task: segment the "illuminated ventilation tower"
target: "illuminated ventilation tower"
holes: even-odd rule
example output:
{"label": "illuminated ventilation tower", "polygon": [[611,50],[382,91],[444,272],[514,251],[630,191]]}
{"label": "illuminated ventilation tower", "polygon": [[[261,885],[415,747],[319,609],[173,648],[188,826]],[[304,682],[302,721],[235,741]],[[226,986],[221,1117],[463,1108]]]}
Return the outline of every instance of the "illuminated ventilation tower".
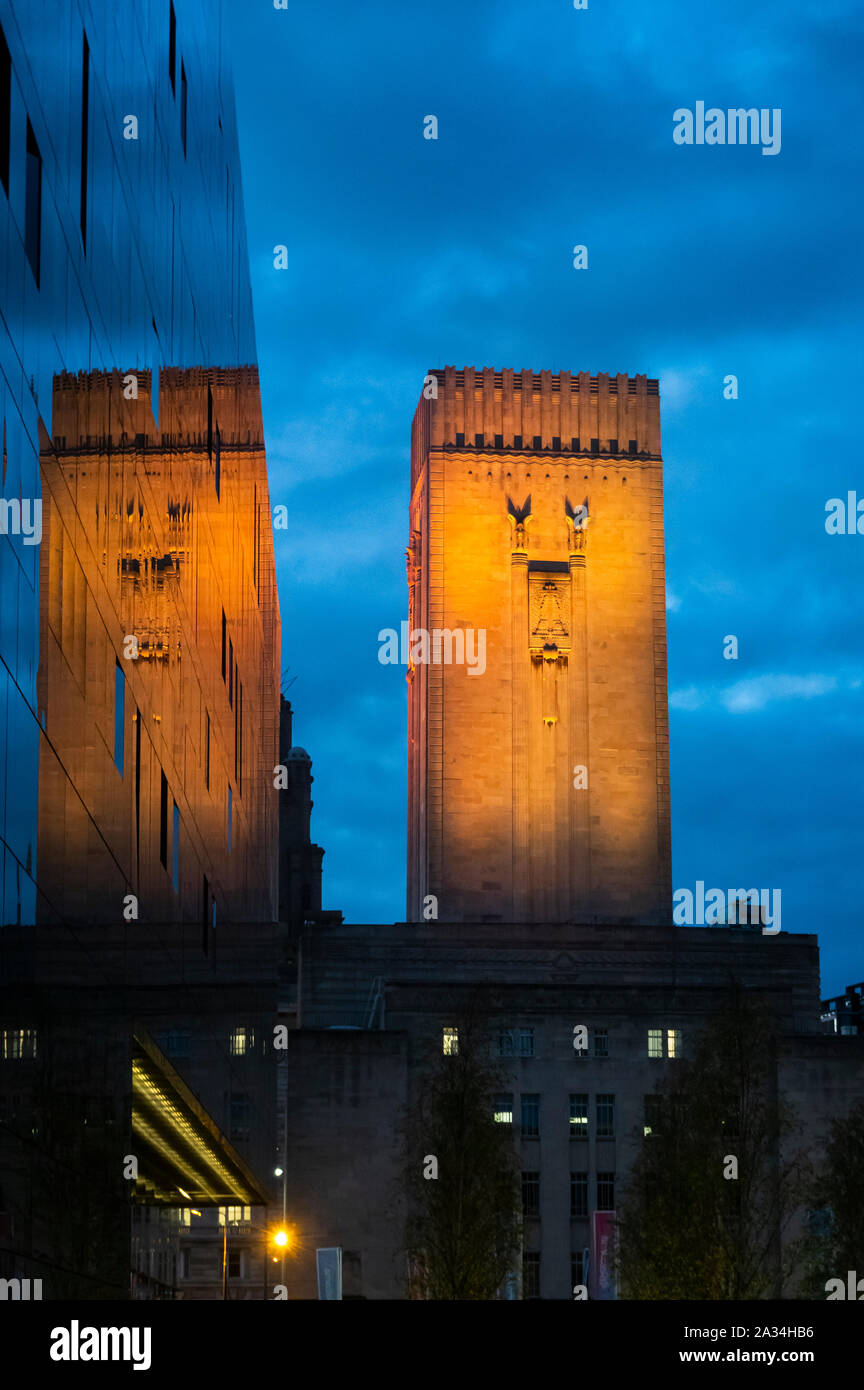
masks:
{"label": "illuminated ventilation tower", "polygon": [[[662,923],[671,920],[670,822],[663,515],[658,382],[639,377],[447,367],[429,374],[413,422],[408,561],[409,629],[430,634],[409,666],[408,876],[407,919],[457,922],[570,923]],[[465,648],[476,653],[485,633],[485,669],[458,661],[462,641],[446,634],[471,629]]]}

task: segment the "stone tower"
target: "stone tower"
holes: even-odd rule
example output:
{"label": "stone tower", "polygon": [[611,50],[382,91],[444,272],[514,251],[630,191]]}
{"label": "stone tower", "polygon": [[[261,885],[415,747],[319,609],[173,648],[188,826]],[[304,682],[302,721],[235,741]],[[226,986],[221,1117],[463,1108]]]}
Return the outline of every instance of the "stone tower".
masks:
{"label": "stone tower", "polygon": [[671,890],[663,508],[658,382],[638,377],[446,367],[428,374],[414,420],[408,550],[409,620],[405,634],[409,688],[407,920],[537,923],[660,923],[671,919]]}

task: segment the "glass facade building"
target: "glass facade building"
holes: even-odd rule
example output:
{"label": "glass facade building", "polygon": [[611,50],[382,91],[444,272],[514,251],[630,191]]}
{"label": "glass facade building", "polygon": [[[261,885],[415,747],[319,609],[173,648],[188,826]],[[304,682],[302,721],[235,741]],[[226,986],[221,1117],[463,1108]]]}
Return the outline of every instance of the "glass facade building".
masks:
{"label": "glass facade building", "polygon": [[[43,1277],[46,1297],[123,1297],[129,1293],[130,1204],[212,1206],[268,1200],[257,1174],[271,1169],[274,1090],[266,1041],[275,1001],[275,972],[270,952],[278,909],[279,613],[233,97],[220,6],[195,0],[144,0],[133,8],[58,0],[49,9],[19,0],[0,3],[0,1025],[33,1043],[0,1056],[0,1276]],[[137,1271],[142,1296],[165,1296],[164,1280],[150,1267]],[[188,1036],[187,1056],[170,1063],[154,1038]],[[258,1042],[231,1054],[238,1028]]]}

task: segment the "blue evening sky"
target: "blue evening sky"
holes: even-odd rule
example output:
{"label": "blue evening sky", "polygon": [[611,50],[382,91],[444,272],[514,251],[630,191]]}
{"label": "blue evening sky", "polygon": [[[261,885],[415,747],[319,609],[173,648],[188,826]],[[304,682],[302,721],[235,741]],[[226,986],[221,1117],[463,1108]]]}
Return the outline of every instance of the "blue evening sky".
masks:
{"label": "blue evening sky", "polygon": [[[296,739],[314,758],[313,838],[325,847],[325,903],[357,922],[404,918],[405,668],[379,665],[377,632],[404,619],[410,423],[426,370],[444,364],[643,373],[660,378],[665,478],[674,886],[781,888],[783,929],[820,933],[824,995],[864,978],[860,892],[864,766],[862,612],[863,536],[827,536],[825,501],[864,488],[858,408],[861,393],[862,10],[856,0],[593,1],[581,12],[568,0],[440,0],[433,6],[394,0],[230,3],[245,198],[273,505],[287,505],[291,529],[275,533],[283,626],[283,667],[289,667]],[[782,108],[782,150],[673,144],[673,110],[705,106]],[[572,269],[574,244],[588,244],[589,270]],[[724,635],[739,637],[738,662],[723,660]],[[723,400],[723,377],[738,375],[739,400]],[[422,138],[426,114],[439,117],[438,142]],[[274,245],[288,246],[289,269],[273,269]]]}

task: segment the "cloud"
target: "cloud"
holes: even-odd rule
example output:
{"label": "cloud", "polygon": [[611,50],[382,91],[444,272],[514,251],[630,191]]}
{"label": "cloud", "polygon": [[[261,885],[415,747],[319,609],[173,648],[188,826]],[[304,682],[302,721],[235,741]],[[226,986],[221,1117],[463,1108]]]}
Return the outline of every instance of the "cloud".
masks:
{"label": "cloud", "polygon": [[844,687],[836,677],[818,674],[803,676],[784,674],[766,674],[740,680],[727,687],[693,685],[669,692],[669,709],[692,711],[708,706],[721,706],[730,713],[737,714],[763,710],[770,704],[786,700],[809,700],[832,693],[842,688],[855,689],[862,683],[855,679],[846,682]]}

